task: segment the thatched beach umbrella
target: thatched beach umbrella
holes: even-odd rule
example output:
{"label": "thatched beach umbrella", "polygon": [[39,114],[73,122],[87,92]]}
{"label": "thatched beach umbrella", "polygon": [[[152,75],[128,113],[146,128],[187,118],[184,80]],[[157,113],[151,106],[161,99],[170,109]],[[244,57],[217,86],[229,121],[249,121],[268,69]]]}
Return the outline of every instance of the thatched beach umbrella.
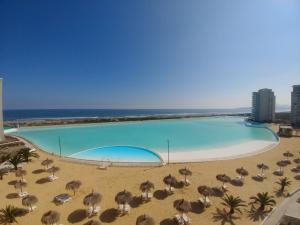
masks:
{"label": "thatched beach umbrella", "polygon": [[216,179],[222,182],[222,187],[224,187],[225,183],[226,183],[230,182],[231,178],[225,174],[218,174],[216,177]]}
{"label": "thatched beach umbrella", "polygon": [[74,180],[69,182],[66,184],[66,190],[72,190],[74,194],[75,197],[76,189],[77,191],[80,187],[82,183],[80,183],[82,182],[78,180]]}
{"label": "thatched beach umbrella", "polygon": [[237,168],[236,171],[241,177],[242,180],[244,176],[248,176],[249,174],[247,170],[242,167],[241,168]]}
{"label": "thatched beach umbrella", "polygon": [[100,221],[95,220],[91,220],[86,223],[83,225],[101,225]]}
{"label": "thatched beach umbrella", "polygon": [[93,213],[95,209],[95,205],[100,203],[102,199],[102,195],[101,194],[96,192],[93,192],[91,193],[86,196],[85,197],[83,201],[83,204],[87,206],[92,206],[92,213]]}
{"label": "thatched beach umbrella", "polygon": [[257,163],[257,168],[261,170],[261,174],[263,174],[264,170],[270,169],[269,168],[266,164],[262,163],[258,164]]}
{"label": "thatched beach umbrella", "polygon": [[20,180],[21,181],[16,182],[15,187],[16,189],[20,189],[21,193],[23,193],[23,188],[27,186],[27,183]]}
{"label": "thatched beach umbrella", "polygon": [[288,161],[288,157],[289,158],[294,156],[294,154],[288,151],[287,151],[283,153],[283,157],[284,155],[287,159]]}
{"label": "thatched beach umbrella", "polygon": [[283,168],[287,166],[288,164],[286,160],[281,160],[277,162],[278,167],[279,165],[279,170],[283,172]]}
{"label": "thatched beach umbrella", "polygon": [[55,173],[59,171],[60,169],[60,168],[56,166],[53,166],[46,171],[51,174],[52,174],[53,178],[55,174]]}
{"label": "thatched beach umbrella", "polygon": [[146,181],[142,183],[141,182],[140,189],[142,192],[146,192],[146,198],[148,198],[148,193],[152,190],[150,189],[154,189],[155,188],[153,183],[149,181]]}
{"label": "thatched beach umbrella", "polygon": [[296,173],[300,173],[300,165],[297,165],[297,166],[291,169],[291,171]]}
{"label": "thatched beach umbrella", "polygon": [[169,190],[171,191],[171,187],[174,187],[177,182],[176,178],[172,176],[171,175],[170,173],[168,176],[164,177],[163,182],[169,186]]}
{"label": "thatched beach umbrella", "polygon": [[132,199],[132,194],[129,192],[125,190],[123,191],[122,191],[118,193],[117,194],[115,197],[115,201],[119,204],[125,204],[123,205],[130,203],[130,202]]}
{"label": "thatched beach umbrella", "polygon": [[212,195],[213,193],[213,192],[212,188],[209,187],[205,185],[202,185],[198,187],[198,192],[204,196],[206,198],[208,196]]}
{"label": "thatched beach umbrella", "polygon": [[136,225],[155,225],[155,222],[153,218],[145,214],[140,216],[139,216],[136,221]]}
{"label": "thatched beach umbrella", "polygon": [[46,225],[52,225],[57,223],[58,221],[59,223],[60,218],[60,214],[57,212],[53,210],[51,210],[49,211],[44,214],[43,215],[41,219],[41,222]]}
{"label": "thatched beach umbrella", "polygon": [[45,170],[49,168],[47,167],[52,164],[53,164],[54,161],[52,159],[48,159],[48,157],[46,160],[42,161],[41,166],[42,164],[45,168]]}
{"label": "thatched beach umbrella", "polygon": [[297,158],[293,160],[295,163],[300,164],[300,158]]}
{"label": "thatched beach umbrella", "polygon": [[32,195],[28,195],[22,199],[22,205],[25,206],[30,207],[30,210],[33,211],[33,207],[32,206],[38,202],[38,198],[36,196]]}
{"label": "thatched beach umbrella", "polygon": [[188,182],[187,181],[187,176],[191,176],[192,174],[192,173],[189,169],[188,170],[186,166],[185,168],[179,169],[179,173],[184,176],[184,182],[187,186]]}
{"label": "thatched beach umbrella", "polygon": [[187,212],[191,211],[191,204],[190,202],[183,199],[178,199],[180,200],[176,200],[174,203],[174,208],[176,208],[176,210],[182,213],[189,213]]}
{"label": "thatched beach umbrella", "polygon": [[18,168],[15,173],[16,177],[21,177],[21,180],[24,181],[24,177],[27,173],[26,170],[22,169],[23,168]]}

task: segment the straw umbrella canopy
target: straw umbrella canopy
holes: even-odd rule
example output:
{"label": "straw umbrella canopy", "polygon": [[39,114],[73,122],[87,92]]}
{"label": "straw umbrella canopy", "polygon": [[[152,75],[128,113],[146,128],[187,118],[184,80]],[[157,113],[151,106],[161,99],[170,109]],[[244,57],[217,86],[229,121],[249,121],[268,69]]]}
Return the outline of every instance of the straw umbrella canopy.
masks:
{"label": "straw umbrella canopy", "polygon": [[300,164],[298,165],[294,168],[291,169],[292,173],[293,172],[299,173],[300,171]]}
{"label": "straw umbrella canopy", "polygon": [[286,157],[287,157],[287,159],[294,156],[294,154],[288,151],[287,151],[282,154]]}
{"label": "straw umbrella canopy", "polygon": [[230,182],[231,178],[225,174],[218,174],[216,177],[216,179],[222,182],[222,187],[224,187],[225,183],[226,183]]}
{"label": "straw umbrella canopy", "polygon": [[91,220],[86,223],[83,225],[101,225],[101,223],[99,221],[95,220]]}
{"label": "straw umbrella canopy", "polygon": [[155,188],[153,183],[149,181],[146,181],[140,184],[140,189],[142,192],[146,192],[146,195],[148,199],[148,193],[152,190],[150,189],[154,189]]}
{"label": "straw umbrella canopy", "polygon": [[208,196],[212,195],[213,193],[213,192],[212,188],[209,187],[205,185],[202,185],[198,187],[198,192],[204,196],[206,198]]}
{"label": "straw umbrella canopy", "polygon": [[192,173],[189,169],[188,170],[186,166],[185,168],[183,168],[179,169],[179,173],[184,176],[184,181],[186,185],[187,183],[187,176],[191,176],[192,174]]}
{"label": "straw umbrella canopy", "polygon": [[191,204],[190,202],[183,199],[178,199],[180,200],[176,200],[174,203],[174,208],[176,208],[176,210],[182,213],[189,213],[187,212],[191,211]]}
{"label": "straw umbrella canopy", "polygon": [[21,181],[16,182],[15,187],[16,189],[20,189],[21,192],[23,192],[23,188],[27,186],[27,183],[20,180]]}
{"label": "straw umbrella canopy", "polygon": [[249,174],[247,170],[242,167],[241,168],[237,168],[236,171],[241,177],[243,179],[244,176],[248,176]]}
{"label": "straw umbrella canopy", "polygon": [[51,173],[54,177],[54,174],[60,170],[60,168],[56,166],[53,166],[47,170],[49,172],[47,173]]}
{"label": "straw umbrella canopy", "polygon": [[300,158],[297,158],[293,160],[295,163],[300,164]]}
{"label": "straw umbrella canopy", "polygon": [[168,185],[170,190],[171,190],[171,186],[172,188],[176,183],[177,181],[175,177],[171,176],[171,174],[167,175],[169,176],[164,177],[163,182]]}
{"label": "straw umbrella canopy", "polygon": [[132,195],[131,192],[129,192],[125,190],[123,191],[122,191],[118,193],[117,194],[115,197],[115,201],[119,204],[124,204],[124,205],[129,203],[132,199]]}
{"label": "straw umbrella canopy", "polygon": [[89,194],[83,199],[83,204],[87,206],[92,206],[92,211],[94,211],[95,207],[96,204],[100,203],[102,199],[102,195],[101,194],[96,192],[93,192]]}
{"label": "straw umbrella canopy", "polygon": [[283,171],[283,168],[287,166],[288,165],[287,161],[283,160],[281,160],[277,162],[277,164],[279,167],[280,171]]}
{"label": "straw umbrella canopy", "polygon": [[136,221],[136,225],[155,225],[155,222],[153,218],[145,214],[140,216],[139,216]]}
{"label": "straw umbrella canopy", "polygon": [[18,168],[15,173],[16,177],[21,177],[21,180],[24,181],[23,177],[27,174],[26,170],[22,169],[23,168]]}
{"label": "straw umbrella canopy", "polygon": [[263,174],[264,170],[270,169],[269,168],[266,164],[262,163],[258,164],[257,163],[257,168],[261,170],[261,174]]}
{"label": "straw umbrella canopy", "polygon": [[22,205],[25,206],[30,207],[31,211],[33,210],[32,205],[36,204],[38,202],[38,198],[36,196],[32,195],[28,195],[22,199]]}
{"label": "straw umbrella canopy", "polygon": [[60,214],[57,212],[53,210],[51,210],[49,211],[44,214],[43,215],[41,219],[41,222],[46,225],[52,225],[58,222],[59,222],[60,218]]}
{"label": "straw umbrella canopy", "polygon": [[52,159],[48,159],[48,157],[46,160],[42,161],[41,165],[44,166],[45,166],[46,169],[48,169],[48,166],[52,164],[53,164],[54,161]]}
{"label": "straw umbrella canopy", "polygon": [[77,191],[80,187],[82,183],[80,183],[82,182],[78,180],[74,180],[69,182],[66,184],[66,190],[72,190],[74,194],[75,197],[76,189]]}

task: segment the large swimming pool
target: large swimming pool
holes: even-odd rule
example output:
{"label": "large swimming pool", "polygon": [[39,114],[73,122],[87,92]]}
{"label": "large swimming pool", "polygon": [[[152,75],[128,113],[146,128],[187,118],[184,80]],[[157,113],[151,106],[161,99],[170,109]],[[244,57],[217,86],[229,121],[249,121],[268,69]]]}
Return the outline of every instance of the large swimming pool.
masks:
{"label": "large swimming pool", "polygon": [[135,161],[139,162],[150,161],[159,161],[160,159],[157,155],[146,150],[150,150],[162,155],[168,151],[168,142],[171,154],[186,152],[206,150],[227,147],[253,141],[277,142],[276,137],[270,130],[264,128],[246,126],[243,117],[213,117],[210,118],[180,119],[114,123],[64,126],[59,126],[32,128],[21,128],[16,134],[29,140],[45,150],[56,154],[60,154],[60,148],[62,156],[69,156],[86,159],[91,158],[101,160],[124,161]]}

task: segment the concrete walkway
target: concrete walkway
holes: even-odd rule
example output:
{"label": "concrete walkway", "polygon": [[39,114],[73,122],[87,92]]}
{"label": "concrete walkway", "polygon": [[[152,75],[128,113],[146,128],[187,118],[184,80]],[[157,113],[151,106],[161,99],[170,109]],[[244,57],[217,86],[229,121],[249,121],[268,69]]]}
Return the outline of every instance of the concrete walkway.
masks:
{"label": "concrete walkway", "polygon": [[300,189],[298,189],[289,197],[284,200],[281,204],[274,209],[268,217],[266,217],[262,224],[263,225],[278,225],[281,219],[284,215],[294,217],[300,218],[300,210],[298,211],[295,209],[300,209],[300,204],[296,202],[299,198],[300,200]]}

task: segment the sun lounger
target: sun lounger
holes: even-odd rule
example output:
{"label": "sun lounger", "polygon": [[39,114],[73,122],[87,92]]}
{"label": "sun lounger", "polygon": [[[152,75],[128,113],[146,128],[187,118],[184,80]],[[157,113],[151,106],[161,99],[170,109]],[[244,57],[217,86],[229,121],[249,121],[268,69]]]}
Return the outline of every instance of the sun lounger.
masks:
{"label": "sun lounger", "polygon": [[199,200],[205,207],[207,207],[211,206],[211,203],[209,198],[207,196],[206,198],[200,197]]}
{"label": "sun lounger", "polygon": [[177,214],[176,216],[175,214],[175,218],[178,225],[187,225],[191,223],[191,219],[185,214],[181,215]]}
{"label": "sun lounger", "polygon": [[227,186],[225,184],[221,186],[221,190],[225,191],[225,192],[229,190]]}
{"label": "sun lounger", "polygon": [[100,212],[101,209],[100,206],[95,207],[93,210],[93,207],[89,207],[87,211],[88,218],[89,217],[96,215]]}
{"label": "sun lounger", "polygon": [[191,184],[191,183],[187,178],[186,180],[182,179],[181,181],[187,186]]}
{"label": "sun lounger", "polygon": [[49,181],[53,182],[54,181],[58,179],[58,177],[56,176],[51,175],[49,176],[48,177]]}
{"label": "sun lounger", "polygon": [[257,177],[262,179],[266,179],[266,178],[265,174],[261,173],[263,174],[257,174]]}
{"label": "sun lounger", "polygon": [[130,205],[128,204],[123,205],[125,204],[119,204],[118,207],[118,211],[122,214],[126,214],[130,212]]}
{"label": "sun lounger", "polygon": [[274,172],[278,175],[282,176],[284,174],[283,170],[281,170],[280,168],[278,169]]}
{"label": "sun lounger", "polygon": [[70,195],[68,194],[62,194],[58,195],[54,198],[55,202],[62,204],[63,204],[70,201],[72,199]]}
{"label": "sun lounger", "polygon": [[153,194],[152,193],[148,193],[148,194],[145,192],[143,192],[142,195],[142,199],[145,200],[151,200],[153,196]]}
{"label": "sun lounger", "polygon": [[112,164],[109,162],[101,162],[98,166],[97,168],[101,170],[105,170]]}
{"label": "sun lounger", "polygon": [[37,210],[37,206],[33,205],[34,206],[28,207],[28,211],[31,212],[33,212],[36,208]]}
{"label": "sun lounger", "polygon": [[168,194],[173,194],[175,191],[174,187],[166,187],[165,189]]}
{"label": "sun lounger", "polygon": [[29,193],[25,191],[23,192],[19,192],[18,194],[20,198],[23,198],[27,196],[28,194]]}

